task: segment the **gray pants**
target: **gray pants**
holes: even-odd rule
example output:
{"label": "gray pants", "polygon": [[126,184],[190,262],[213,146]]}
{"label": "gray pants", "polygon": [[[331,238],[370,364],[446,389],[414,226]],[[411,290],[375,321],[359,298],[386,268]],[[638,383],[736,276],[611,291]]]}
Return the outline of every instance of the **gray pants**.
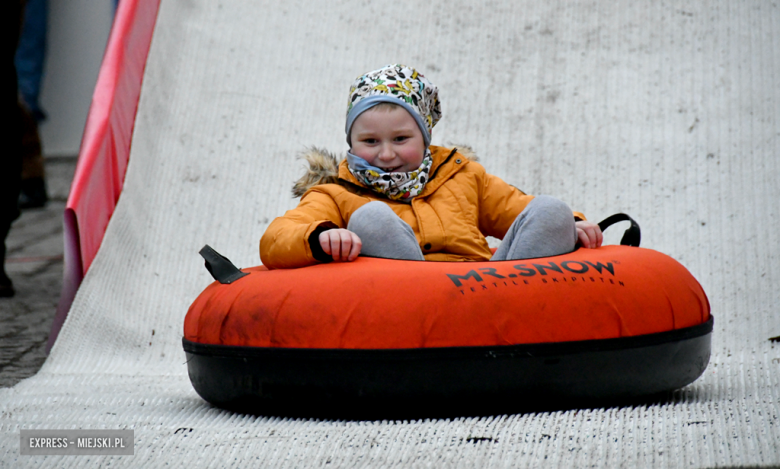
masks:
{"label": "gray pants", "polygon": [[[574,251],[577,239],[575,224],[572,212],[566,204],[550,196],[536,196],[517,217],[506,234],[500,246],[491,260],[516,260],[552,256]],[[351,217],[347,229],[357,234],[361,239],[363,244],[361,254],[374,257],[408,260],[425,260],[411,227],[397,216],[387,204],[374,200],[359,209]]]}

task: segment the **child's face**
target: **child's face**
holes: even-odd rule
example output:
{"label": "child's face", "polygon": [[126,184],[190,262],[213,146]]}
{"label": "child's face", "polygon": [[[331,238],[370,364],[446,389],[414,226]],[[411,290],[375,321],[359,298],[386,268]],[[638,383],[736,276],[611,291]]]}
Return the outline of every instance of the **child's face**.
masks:
{"label": "child's face", "polygon": [[362,158],[372,165],[382,169],[387,172],[408,172],[416,170],[421,164],[426,150],[422,133],[415,120],[406,110],[399,106],[393,106],[388,109],[370,109],[362,114],[354,121],[351,132],[352,153]]}

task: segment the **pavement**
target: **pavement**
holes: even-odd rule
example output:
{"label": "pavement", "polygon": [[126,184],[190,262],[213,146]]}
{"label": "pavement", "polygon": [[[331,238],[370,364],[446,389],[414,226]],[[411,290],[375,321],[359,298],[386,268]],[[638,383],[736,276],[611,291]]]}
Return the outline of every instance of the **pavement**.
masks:
{"label": "pavement", "polygon": [[61,291],[63,270],[63,213],[77,161],[77,157],[46,157],[45,161],[46,181],[50,200],[44,208],[24,210],[20,218],[15,221],[7,239],[6,271],[14,284],[16,295],[11,298],[0,298],[0,387],[10,387],[35,374],[46,360],[46,346]]}

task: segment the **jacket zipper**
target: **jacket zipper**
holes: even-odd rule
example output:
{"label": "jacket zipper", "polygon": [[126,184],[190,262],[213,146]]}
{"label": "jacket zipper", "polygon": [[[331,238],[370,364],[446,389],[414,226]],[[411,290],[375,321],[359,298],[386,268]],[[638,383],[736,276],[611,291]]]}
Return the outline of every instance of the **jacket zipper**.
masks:
{"label": "jacket zipper", "polygon": [[438,166],[437,167],[433,174],[429,176],[428,181],[433,180],[436,175],[441,167],[445,165],[454,154],[457,153],[458,148],[453,148],[453,149],[446,159]]}

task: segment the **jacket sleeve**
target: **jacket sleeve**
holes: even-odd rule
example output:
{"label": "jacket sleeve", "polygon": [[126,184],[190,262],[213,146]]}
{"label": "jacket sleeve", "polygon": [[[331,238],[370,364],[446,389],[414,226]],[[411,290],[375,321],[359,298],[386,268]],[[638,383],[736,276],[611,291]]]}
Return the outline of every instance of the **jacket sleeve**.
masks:
{"label": "jacket sleeve", "polygon": [[319,228],[344,228],[345,224],[337,204],[328,193],[311,190],[302,197],[298,206],[272,221],[260,240],[260,255],[263,265],[270,269],[302,267],[318,263],[313,254],[309,241],[309,236]]}
{"label": "jacket sleeve", "polygon": [[507,183],[500,178],[484,172],[481,178],[480,191],[479,229],[483,234],[502,239],[516,218],[534,197],[523,192]]}
{"label": "jacket sleeve", "polygon": [[[515,187],[508,184],[499,177],[484,173],[481,186],[480,229],[484,234],[502,239],[516,218],[526,207],[534,197],[526,194]],[[573,212],[574,220],[585,220],[585,216],[579,212]]]}

